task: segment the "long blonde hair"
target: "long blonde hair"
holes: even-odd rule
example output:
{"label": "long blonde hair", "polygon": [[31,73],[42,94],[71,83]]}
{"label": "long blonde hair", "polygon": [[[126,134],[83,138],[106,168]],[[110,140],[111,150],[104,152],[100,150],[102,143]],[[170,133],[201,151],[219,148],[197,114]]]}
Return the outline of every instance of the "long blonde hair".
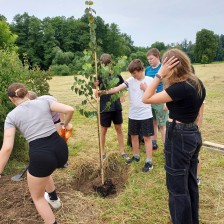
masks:
{"label": "long blonde hair", "polygon": [[163,55],[162,59],[162,63],[166,57],[167,59],[171,58],[173,56],[176,58],[178,58],[179,62],[170,72],[164,79],[164,87],[166,88],[176,83],[185,81],[190,85],[197,90],[198,94],[201,95],[202,93],[201,85],[199,81],[199,80],[195,74],[193,74],[191,63],[190,59],[186,53],[178,49],[174,48],[174,49],[167,50]]}

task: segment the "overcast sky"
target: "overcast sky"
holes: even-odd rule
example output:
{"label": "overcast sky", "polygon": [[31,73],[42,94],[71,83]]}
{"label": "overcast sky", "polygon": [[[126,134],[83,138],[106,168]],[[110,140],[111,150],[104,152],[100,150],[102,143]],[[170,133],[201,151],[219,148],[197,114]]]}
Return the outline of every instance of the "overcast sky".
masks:
{"label": "overcast sky", "polygon": [[[224,33],[224,0],[167,0],[94,0],[93,10],[96,10],[96,15],[101,17],[105,22],[110,24],[114,22],[119,26],[121,33],[125,33],[131,36],[135,46],[142,46],[146,47],[157,41],[163,42],[167,44],[180,42],[184,40],[195,42],[196,34],[199,31],[204,28],[210,30],[219,35]],[[68,17],[74,16],[76,19],[82,16],[86,7],[85,0],[0,0],[0,13],[6,17],[8,22],[12,23],[13,17],[17,14],[22,14],[26,12],[31,16],[33,15],[40,19],[47,17],[63,16]]]}

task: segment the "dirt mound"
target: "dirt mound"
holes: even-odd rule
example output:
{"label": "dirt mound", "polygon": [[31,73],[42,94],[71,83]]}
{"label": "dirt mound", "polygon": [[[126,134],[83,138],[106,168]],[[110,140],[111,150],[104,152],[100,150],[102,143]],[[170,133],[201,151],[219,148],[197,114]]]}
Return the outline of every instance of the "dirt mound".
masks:
{"label": "dirt mound", "polygon": [[86,158],[86,155],[83,159],[79,157],[73,168],[75,171],[74,179],[73,183],[74,189],[80,191],[85,194],[91,194],[98,193],[104,197],[116,194],[123,190],[128,178],[129,172],[129,167],[122,158],[118,152],[113,152],[108,154],[106,159],[103,163],[103,172],[104,180],[102,183],[102,178],[101,169],[98,161],[91,158]]}

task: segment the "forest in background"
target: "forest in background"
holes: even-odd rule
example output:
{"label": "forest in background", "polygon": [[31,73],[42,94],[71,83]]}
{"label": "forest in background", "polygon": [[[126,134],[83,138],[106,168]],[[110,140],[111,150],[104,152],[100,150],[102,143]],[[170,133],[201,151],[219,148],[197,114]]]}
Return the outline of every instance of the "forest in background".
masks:
{"label": "forest in background", "polygon": [[[37,65],[42,70],[46,70],[50,69],[53,75],[69,75],[76,74],[80,69],[83,63],[82,59],[84,55],[83,51],[89,48],[90,33],[89,32],[89,22],[86,14],[79,18],[59,16],[51,18],[47,17],[42,20],[34,16],[31,16],[27,13],[15,15],[11,24],[7,23],[7,19],[2,15],[0,15],[0,48],[10,45],[5,44],[6,40],[11,42],[18,51],[19,56],[22,61],[26,58],[32,67]],[[173,43],[166,45],[162,42],[149,43],[148,47],[134,46],[131,38],[128,34],[120,32],[119,25],[113,23],[109,24],[104,21],[100,16],[96,16],[95,21],[96,28],[97,54],[108,53],[117,58],[124,55],[128,57],[129,61],[135,58],[140,58],[147,66],[146,54],[147,50],[152,47],[158,48],[162,53],[167,49],[173,47],[179,48],[187,53],[191,59],[192,63],[199,63],[206,64],[215,61],[224,61],[224,34],[218,35],[211,30],[203,29],[196,33],[196,42],[194,43],[185,39],[177,43]],[[5,35],[8,31],[9,35]]]}

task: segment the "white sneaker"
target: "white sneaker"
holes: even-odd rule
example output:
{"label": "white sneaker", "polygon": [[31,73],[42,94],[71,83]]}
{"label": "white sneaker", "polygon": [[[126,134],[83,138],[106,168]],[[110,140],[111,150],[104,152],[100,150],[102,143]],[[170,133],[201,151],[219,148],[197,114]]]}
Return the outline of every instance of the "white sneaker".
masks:
{"label": "white sneaker", "polygon": [[45,191],[44,197],[49,204],[54,208],[57,209],[61,207],[61,204],[60,199],[59,196],[57,200],[51,200],[48,193],[46,192]]}

